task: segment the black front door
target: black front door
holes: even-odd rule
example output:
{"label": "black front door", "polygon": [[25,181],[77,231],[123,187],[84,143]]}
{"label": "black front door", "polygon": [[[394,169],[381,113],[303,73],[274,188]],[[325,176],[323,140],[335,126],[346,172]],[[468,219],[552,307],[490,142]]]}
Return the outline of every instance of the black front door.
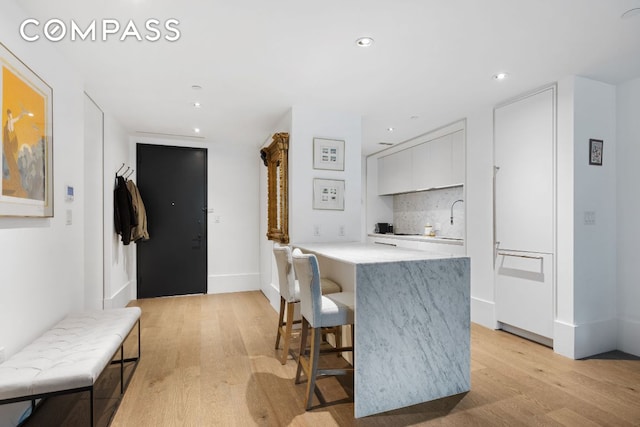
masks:
{"label": "black front door", "polygon": [[207,151],[203,149],[142,144],[137,144],[137,184],[145,205],[150,239],[137,245],[137,294],[139,298],[206,293],[207,289],[207,227],[206,223],[207,189]]}

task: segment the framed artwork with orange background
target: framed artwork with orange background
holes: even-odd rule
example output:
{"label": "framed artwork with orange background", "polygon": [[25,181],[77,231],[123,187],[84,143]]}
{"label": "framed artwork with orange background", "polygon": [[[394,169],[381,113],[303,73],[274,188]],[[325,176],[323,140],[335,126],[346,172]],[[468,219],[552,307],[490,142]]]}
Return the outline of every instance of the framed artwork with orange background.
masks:
{"label": "framed artwork with orange background", "polygon": [[53,217],[53,152],[52,148],[53,124],[53,89],[0,42],[0,93],[2,128],[0,143],[2,158],[2,172],[0,176],[0,216],[29,217]]}

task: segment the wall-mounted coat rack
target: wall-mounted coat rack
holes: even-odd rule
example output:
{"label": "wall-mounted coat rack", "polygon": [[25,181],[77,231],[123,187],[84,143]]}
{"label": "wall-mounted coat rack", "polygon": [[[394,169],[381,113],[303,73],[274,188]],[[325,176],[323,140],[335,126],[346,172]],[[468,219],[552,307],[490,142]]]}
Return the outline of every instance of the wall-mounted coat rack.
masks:
{"label": "wall-mounted coat rack", "polygon": [[128,179],[133,173],[135,171],[128,166],[127,166],[125,171],[121,174],[120,173],[125,166],[125,163],[122,163],[121,167],[115,172],[116,177],[121,176],[126,179]]}

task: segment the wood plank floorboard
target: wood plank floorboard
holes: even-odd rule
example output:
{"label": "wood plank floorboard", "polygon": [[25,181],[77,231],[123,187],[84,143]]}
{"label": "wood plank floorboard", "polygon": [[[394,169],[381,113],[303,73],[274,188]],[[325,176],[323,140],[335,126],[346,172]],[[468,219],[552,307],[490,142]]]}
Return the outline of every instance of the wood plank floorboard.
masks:
{"label": "wood plank floorboard", "polygon": [[[274,350],[277,315],[261,292],[238,293],[138,300],[131,303],[142,308],[142,359],[111,422],[111,427],[152,426],[323,426],[387,427],[395,426],[640,426],[640,358],[618,353],[576,361],[558,355],[548,348],[502,331],[495,331],[473,324],[471,331],[471,392],[357,420],[353,418],[353,401],[353,384],[352,377],[331,377],[319,379],[318,385],[329,404],[323,406],[315,399],[316,408],[308,412],[303,409],[305,384],[294,385],[296,365],[290,356],[285,366],[279,363],[280,350]],[[86,426],[86,395],[74,401],[49,399],[26,426]],[[107,425],[111,416],[109,409],[115,406],[108,393],[116,394],[117,375],[106,375],[99,425]],[[327,354],[322,361],[334,363],[338,357]],[[291,347],[297,349],[298,341],[294,339]]]}

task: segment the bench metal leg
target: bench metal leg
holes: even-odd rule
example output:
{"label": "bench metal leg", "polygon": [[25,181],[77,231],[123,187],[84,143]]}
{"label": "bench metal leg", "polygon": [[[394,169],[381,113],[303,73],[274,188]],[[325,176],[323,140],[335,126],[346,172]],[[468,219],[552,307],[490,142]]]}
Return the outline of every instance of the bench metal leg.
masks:
{"label": "bench metal leg", "polygon": [[122,344],[120,348],[121,357],[120,358],[120,377],[121,395],[124,394],[124,355],[123,350],[124,344]]}

